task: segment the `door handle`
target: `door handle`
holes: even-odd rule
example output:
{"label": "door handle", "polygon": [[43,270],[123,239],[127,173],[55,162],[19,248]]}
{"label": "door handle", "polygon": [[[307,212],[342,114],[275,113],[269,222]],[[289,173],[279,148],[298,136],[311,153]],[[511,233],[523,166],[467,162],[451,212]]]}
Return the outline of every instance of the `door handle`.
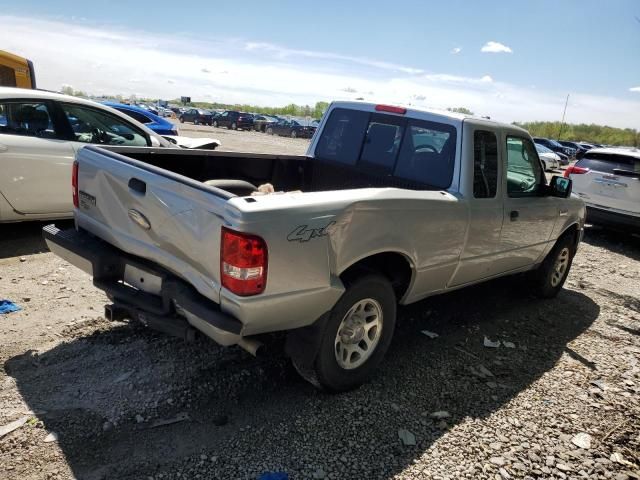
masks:
{"label": "door handle", "polygon": [[132,190],[142,194],[146,194],[146,183],[143,181],[136,178],[131,178],[128,183],[129,188]]}
{"label": "door handle", "polygon": [[516,210],[514,210],[510,212],[510,219],[511,221],[515,221],[517,220],[519,216],[519,212]]}

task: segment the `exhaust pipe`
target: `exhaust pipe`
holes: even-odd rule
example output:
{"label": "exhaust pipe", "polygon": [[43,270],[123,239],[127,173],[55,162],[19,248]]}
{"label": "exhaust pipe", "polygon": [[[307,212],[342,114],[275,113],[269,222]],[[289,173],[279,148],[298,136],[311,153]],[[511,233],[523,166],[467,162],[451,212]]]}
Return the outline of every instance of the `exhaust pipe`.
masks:
{"label": "exhaust pipe", "polygon": [[245,338],[241,338],[236,344],[255,357],[257,357],[259,353],[264,345],[263,343],[255,340]]}

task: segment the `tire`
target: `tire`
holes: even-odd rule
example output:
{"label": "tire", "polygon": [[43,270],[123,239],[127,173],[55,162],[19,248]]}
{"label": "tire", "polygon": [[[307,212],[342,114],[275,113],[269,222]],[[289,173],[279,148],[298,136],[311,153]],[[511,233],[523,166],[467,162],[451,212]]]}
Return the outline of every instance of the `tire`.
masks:
{"label": "tire", "polygon": [[576,250],[575,244],[572,235],[566,234],[559,238],[554,247],[539,267],[535,271],[531,272],[531,279],[534,293],[539,297],[544,298],[553,298],[559,293],[563,286],[569,273]]}
{"label": "tire", "polygon": [[216,128],[218,128],[218,122],[216,121],[213,122],[213,127]]}
{"label": "tire", "polygon": [[237,125],[234,121],[231,125],[231,129],[233,130],[237,130]]}
{"label": "tire", "polygon": [[292,130],[291,134],[291,138],[297,138],[297,132],[294,130]]}
{"label": "tire", "polygon": [[270,128],[267,128],[265,133],[269,135],[273,135],[274,133],[273,134],[273,129],[269,127]]}
{"label": "tire", "polygon": [[[326,326],[322,331],[318,351],[311,365],[307,368],[293,358],[294,366],[303,378],[319,388],[332,392],[341,392],[351,390],[363,384],[373,375],[383,358],[391,342],[395,328],[396,312],[396,297],[390,282],[385,278],[376,274],[371,274],[359,278],[349,284],[345,292],[331,311]],[[365,317],[352,313],[359,311],[371,314]]]}
{"label": "tire", "polygon": [[183,117],[179,117],[179,119],[180,123],[184,123],[184,118]]}

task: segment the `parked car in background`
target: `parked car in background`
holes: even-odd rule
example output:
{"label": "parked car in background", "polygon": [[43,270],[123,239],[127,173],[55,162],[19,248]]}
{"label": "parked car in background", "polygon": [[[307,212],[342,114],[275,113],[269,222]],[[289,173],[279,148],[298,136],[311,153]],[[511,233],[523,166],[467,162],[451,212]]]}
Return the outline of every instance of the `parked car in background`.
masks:
{"label": "parked car in background", "polygon": [[538,137],[534,137],[533,141],[537,144],[540,144],[548,148],[557,153],[562,153],[568,156],[570,159],[575,157],[575,150],[571,148],[563,146],[558,142],[554,140],[545,138]]}
{"label": "parked car in background", "polygon": [[181,123],[187,122],[191,122],[195,125],[201,124],[206,125],[213,125],[214,115],[209,111],[204,109],[192,108],[188,108],[184,113],[180,114],[178,118]]}
{"label": "parked car in background", "polygon": [[570,159],[566,154],[559,152],[553,152],[557,155],[558,155],[561,166],[566,166],[570,164]]}
{"label": "parked car in background", "polygon": [[254,116],[254,130],[265,133],[268,126],[276,123],[280,118],[272,116],[259,114]]}
{"label": "parked car in background", "polygon": [[[578,142],[579,145],[583,148],[587,150],[592,150],[590,149],[596,148],[596,145],[585,142]],[[600,146],[599,148],[601,148]]]}
{"label": "parked car in background", "polygon": [[574,149],[576,152],[576,159],[580,159],[588,150],[589,149],[582,147],[579,143],[570,141],[559,141],[557,142],[566,147]]}
{"label": "parked car in background", "polygon": [[179,135],[175,124],[138,106],[112,102],[103,102],[103,105],[113,108],[136,120],[155,132],[160,135]]}
{"label": "parked car in background", "polygon": [[564,176],[573,180],[573,192],[580,196],[587,206],[587,222],[630,232],[640,233],[640,150],[636,149],[608,148],[595,148],[590,150],[572,166],[566,168]]}
{"label": "parked car in background", "polygon": [[310,126],[304,126],[294,120],[279,119],[279,121],[267,126],[266,133],[271,135],[288,136],[292,138],[311,138],[318,127]]}
{"label": "parked car in background", "polygon": [[543,165],[544,170],[552,170],[560,168],[560,157],[554,152],[548,148],[544,146],[539,144],[535,144],[535,147],[538,153],[538,155]]}
{"label": "parked car in background", "polygon": [[39,90],[0,87],[0,183],[0,222],[14,222],[32,220],[67,218],[72,215],[72,199],[69,192],[73,159],[76,152],[88,144],[176,149],[185,148],[209,149],[216,148],[221,142],[210,138],[187,138],[173,135],[161,136],[130,115],[107,105],[76,97]]}
{"label": "parked car in background", "polygon": [[249,130],[253,128],[254,122],[253,116],[249,113],[230,110],[226,110],[217,116],[213,121],[213,127],[225,127],[234,130],[240,129]]}

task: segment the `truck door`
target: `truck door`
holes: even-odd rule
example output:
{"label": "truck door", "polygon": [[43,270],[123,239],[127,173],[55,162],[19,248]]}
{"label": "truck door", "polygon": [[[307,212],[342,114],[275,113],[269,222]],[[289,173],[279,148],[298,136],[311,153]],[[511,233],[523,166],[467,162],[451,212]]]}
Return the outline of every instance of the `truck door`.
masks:
{"label": "truck door", "polygon": [[502,184],[506,187],[504,193],[504,216],[501,240],[501,256],[498,264],[503,272],[524,267],[536,263],[549,241],[559,214],[559,199],[551,196],[542,196],[539,192],[547,182],[535,148],[531,140],[523,136],[507,134],[505,140],[506,174]]}
{"label": "truck door", "polygon": [[465,127],[465,138],[473,138],[473,143],[466,143],[463,158],[473,158],[473,165],[469,162],[464,164],[464,172],[465,182],[464,191],[468,192],[469,220],[467,238],[458,269],[450,282],[450,286],[456,286],[490,277],[500,272],[496,260],[500,252],[501,233],[503,221],[503,184],[499,181],[502,177],[502,165],[498,139],[498,135],[488,127],[467,125]]}

